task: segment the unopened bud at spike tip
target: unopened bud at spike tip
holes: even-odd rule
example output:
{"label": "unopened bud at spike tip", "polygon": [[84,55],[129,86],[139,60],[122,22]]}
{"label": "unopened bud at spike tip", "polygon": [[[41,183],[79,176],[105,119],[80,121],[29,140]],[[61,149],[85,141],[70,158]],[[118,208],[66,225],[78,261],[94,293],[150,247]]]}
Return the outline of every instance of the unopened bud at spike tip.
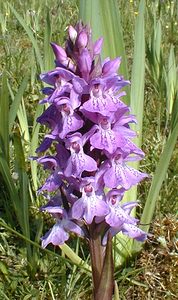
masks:
{"label": "unopened bud at spike tip", "polygon": [[80,32],[77,38],[77,41],[76,42],[79,49],[82,49],[86,47],[88,42],[88,37],[86,33],[87,32],[81,31],[83,32]]}
{"label": "unopened bud at spike tip", "polygon": [[74,27],[70,25],[68,29],[69,36],[72,42],[75,43],[77,36],[77,32]]}

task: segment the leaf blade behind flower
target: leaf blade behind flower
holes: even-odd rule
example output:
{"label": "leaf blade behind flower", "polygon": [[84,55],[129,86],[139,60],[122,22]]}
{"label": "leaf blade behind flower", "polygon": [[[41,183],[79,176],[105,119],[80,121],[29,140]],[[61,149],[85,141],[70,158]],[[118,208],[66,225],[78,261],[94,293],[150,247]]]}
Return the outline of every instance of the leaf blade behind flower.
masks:
{"label": "leaf blade behind flower", "polygon": [[[123,33],[120,14],[118,5],[115,0],[89,0],[91,1],[84,0],[80,0],[79,11],[79,15],[82,21],[89,23],[92,29],[93,37],[94,40],[98,39],[101,35],[104,39],[104,42],[102,54],[103,58],[107,57],[114,58],[118,56],[122,56],[122,61],[121,65],[119,69],[119,73],[124,75],[125,78],[128,79],[128,73],[127,60],[125,50],[125,46],[123,38]],[[124,99],[126,103],[129,103],[129,95],[130,91],[127,87],[127,95]]]}
{"label": "leaf blade behind flower", "polygon": [[[166,174],[172,154],[173,151],[175,146],[178,134],[178,123],[177,123],[169,137],[165,145],[159,161],[157,165],[156,169],[149,192],[144,208],[143,213],[141,219],[141,224],[148,224],[146,225],[141,225],[140,228],[147,232],[149,231],[151,220],[152,220],[156,205],[156,201],[157,201],[162,184],[165,178]],[[135,241],[134,246],[134,251],[139,252],[142,246],[141,244]]]}

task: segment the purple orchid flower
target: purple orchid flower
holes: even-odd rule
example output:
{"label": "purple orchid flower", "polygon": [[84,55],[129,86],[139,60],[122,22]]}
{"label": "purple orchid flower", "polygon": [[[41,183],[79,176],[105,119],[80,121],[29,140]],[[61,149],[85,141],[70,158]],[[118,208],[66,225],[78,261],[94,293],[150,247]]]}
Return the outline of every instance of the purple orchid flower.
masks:
{"label": "purple orchid flower", "polygon": [[98,129],[96,133],[90,138],[90,142],[93,147],[99,149],[104,150],[110,154],[113,154],[118,148],[123,148],[126,143],[127,145],[127,139],[125,138],[123,133],[112,129],[112,115],[108,116],[109,117],[106,116],[98,115],[98,125],[94,126]]}
{"label": "purple orchid flower", "polygon": [[56,59],[55,61],[56,67],[65,67],[70,70],[74,72],[75,72],[75,66],[71,59],[67,56],[66,52],[63,48],[58,45],[54,43],[51,43],[51,46],[54,52]]}
{"label": "purple orchid flower", "polygon": [[49,137],[45,137],[41,144],[40,145],[36,150],[36,153],[40,152],[44,152],[48,149],[49,149],[53,141],[53,138]]}
{"label": "purple orchid flower", "polygon": [[62,217],[57,218],[57,222],[56,223],[42,238],[42,247],[44,248],[49,244],[51,243],[56,246],[64,244],[69,238],[69,232],[72,232],[80,236],[84,236],[84,234],[81,228],[69,218],[67,212],[64,212]]}
{"label": "purple orchid flower", "polygon": [[[90,226],[100,226],[108,230],[104,237],[105,242],[109,231],[113,236],[118,232],[122,232],[138,240],[144,240],[147,234],[137,228],[138,220],[130,215],[132,209],[137,206],[138,202],[121,203],[125,191],[137,184],[148,175],[126,165],[128,161],[141,160],[145,154],[131,140],[136,137],[136,132],[130,128],[130,123],[136,123],[136,118],[130,112],[130,108],[121,100],[125,93],[122,89],[131,82],[117,74],[121,61],[120,57],[113,59],[107,58],[102,62],[100,54],[102,48],[103,38],[98,39],[94,44],[91,38],[91,31],[90,27],[79,22],[75,28],[69,25],[69,34],[64,48],[54,43],[51,44],[55,57],[56,68],[41,75],[40,79],[52,87],[42,89],[46,97],[39,103],[48,103],[48,107],[37,120],[41,124],[50,127],[50,132],[46,133],[42,142],[35,152],[51,151],[40,158],[35,158],[37,162],[42,164],[45,170],[50,170],[50,175],[38,192],[57,192],[57,198],[50,198],[49,202],[40,209],[49,212],[57,220],[55,225],[43,238],[42,244],[45,248],[49,243],[56,245],[64,243],[69,237],[69,232],[75,232],[83,237],[82,225],[87,226],[90,234]],[[105,187],[111,188],[105,196]]]}
{"label": "purple orchid flower", "polygon": [[86,222],[87,224],[91,224],[95,216],[96,217],[102,217],[106,215],[108,211],[108,206],[105,201],[105,196],[102,194],[97,194],[97,192],[95,192],[94,185],[94,179],[92,182],[92,178],[88,178],[87,183],[85,181],[85,184],[82,189],[82,197],[75,202],[72,207],[72,217],[77,220],[83,218]]}
{"label": "purple orchid flower", "polygon": [[61,117],[58,122],[57,124],[57,128],[52,132],[52,134],[57,135],[62,139],[64,139],[68,133],[75,131],[83,127],[83,123],[84,123],[80,116],[75,112],[71,104],[71,102],[69,98],[62,98],[62,97],[57,101],[55,101],[55,103],[61,113]]}
{"label": "purple orchid flower", "polygon": [[119,186],[123,187],[126,190],[130,189],[132,186],[137,184],[142,180],[149,176],[145,173],[142,173],[129,166],[127,166],[125,162],[129,161],[130,160],[139,160],[138,156],[133,157],[130,159],[127,157],[123,158],[125,157],[119,152],[121,151],[116,151],[111,157],[111,159],[106,161],[104,165],[103,163],[102,170],[104,175],[103,178],[105,185],[110,188],[116,188]]}
{"label": "purple orchid flower", "polygon": [[91,133],[83,136],[82,137],[81,133],[76,133],[72,134],[66,138],[66,146],[69,150],[70,148],[71,155],[67,162],[67,165],[63,175],[68,176],[66,177],[73,176],[80,177],[83,171],[86,171],[91,172],[97,170],[97,164],[95,160],[91,157],[90,156],[85,154],[83,150],[83,147],[89,138],[92,133],[91,131]]}
{"label": "purple orchid flower", "polygon": [[[120,205],[120,201],[121,201],[123,196],[118,189],[113,189],[115,190],[110,190],[106,196],[106,201],[108,204],[110,211],[105,218],[106,222],[107,223],[112,227],[118,227],[124,224],[125,223],[133,224],[137,224],[138,220],[130,216],[125,208],[125,207]],[[133,207],[133,202],[132,204],[132,208],[134,207],[138,204],[136,203],[135,202]]]}
{"label": "purple orchid flower", "polygon": [[56,195],[52,197],[51,198],[47,197],[49,201],[48,202],[47,204],[42,206],[40,209],[42,211],[46,211],[54,215],[58,214],[62,215],[65,214],[65,211],[63,207],[62,208],[63,203],[62,202],[61,195],[57,195],[59,194]]}
{"label": "purple orchid flower", "polygon": [[139,228],[135,225],[127,223],[123,223],[121,226],[117,227],[111,227],[105,234],[103,238],[102,243],[103,246],[106,245],[107,241],[107,237],[109,232],[112,236],[113,237],[119,233],[120,232],[121,232],[126,235],[130,237],[131,238],[133,238],[140,242],[144,242],[147,239],[148,235],[148,234]]}
{"label": "purple orchid flower", "polygon": [[115,111],[119,108],[128,110],[128,108],[120,99],[120,97],[125,95],[125,92],[122,92],[116,95],[112,94],[111,90],[109,90],[108,92],[106,83],[103,80],[99,79],[98,80],[94,80],[90,89],[90,96],[89,100],[84,103],[82,107],[85,110],[91,112],[97,112],[101,114],[104,112],[104,116],[106,111]]}
{"label": "purple orchid flower", "polygon": [[46,180],[44,184],[38,189],[38,194],[42,192],[42,191],[46,191],[51,192],[55,191],[61,186],[62,182],[63,174],[57,170],[49,176]]}

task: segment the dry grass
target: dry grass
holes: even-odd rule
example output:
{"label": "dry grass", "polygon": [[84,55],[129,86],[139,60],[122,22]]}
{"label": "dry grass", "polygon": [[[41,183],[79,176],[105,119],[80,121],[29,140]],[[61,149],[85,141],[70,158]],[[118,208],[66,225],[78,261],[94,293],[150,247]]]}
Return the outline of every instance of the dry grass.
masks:
{"label": "dry grass", "polygon": [[135,267],[136,269],[143,268],[142,273],[133,278],[135,280],[131,280],[132,284],[126,291],[122,299],[131,300],[152,300],[172,299],[171,300],[177,299],[178,291],[178,241],[177,237],[178,229],[178,221],[175,216],[168,215],[161,219],[156,219],[153,224],[152,237],[146,244],[145,250],[141,253],[140,257],[137,261]]}

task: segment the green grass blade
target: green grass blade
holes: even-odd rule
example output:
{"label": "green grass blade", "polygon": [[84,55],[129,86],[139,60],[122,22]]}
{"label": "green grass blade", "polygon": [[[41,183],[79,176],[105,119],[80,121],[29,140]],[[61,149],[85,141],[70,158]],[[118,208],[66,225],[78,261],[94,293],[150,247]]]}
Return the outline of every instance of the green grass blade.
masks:
{"label": "green grass blade", "polygon": [[[127,61],[125,51],[125,47],[124,43],[122,30],[121,19],[118,6],[117,1],[113,0],[107,1],[109,0],[80,0],[79,11],[79,15],[81,20],[85,23],[89,23],[92,29],[93,37],[94,40],[98,39],[102,35],[104,39],[103,51],[102,54],[103,58],[108,57],[114,58],[117,56],[122,56],[122,63],[119,72],[124,75],[127,80],[128,78]],[[127,103],[129,103],[129,88],[128,93],[126,100]]]}
{"label": "green grass blade", "polygon": [[7,77],[5,71],[2,76],[2,85],[0,93],[0,147],[7,162],[9,162],[9,132],[8,128],[9,116],[9,97],[7,83]]}
{"label": "green grass blade", "polygon": [[[155,209],[156,200],[157,200],[161,186],[165,178],[165,177],[169,164],[176,142],[178,134],[178,122],[171,134],[166,143],[157,166],[154,177],[153,176],[152,182],[148,196],[144,209],[143,214],[141,219],[141,223],[146,224],[151,222]],[[147,231],[149,230],[149,225],[145,226],[143,226],[143,229]]]}
{"label": "green grass blade", "polygon": [[[30,143],[30,139],[29,128],[28,124],[27,111],[26,111],[24,102],[23,98],[22,98],[20,106],[18,111],[17,114],[20,126],[20,131],[22,139],[23,137],[24,143],[24,147],[26,142],[28,144]],[[28,150],[27,152],[29,151],[29,147],[28,146],[26,150]]]}
{"label": "green grass blade", "polygon": [[117,286],[117,281],[115,281],[114,284],[114,300],[120,300],[119,293],[118,284]]}
{"label": "green grass blade", "polygon": [[59,246],[61,249],[65,254],[75,265],[79,265],[79,266],[81,265],[86,269],[89,271],[91,271],[91,270],[90,266],[79,257],[67,244],[64,244]]}
{"label": "green grass blade", "polygon": [[171,45],[169,57],[168,64],[167,81],[166,80],[167,86],[167,110],[170,115],[171,115],[174,102],[176,92],[177,88],[177,71],[175,57],[174,51],[174,47],[175,46]]}
{"label": "green grass blade", "polygon": [[161,22],[159,19],[156,25],[155,32],[155,43],[154,48],[155,46],[154,52],[155,50],[156,59],[158,62],[158,63],[160,62],[161,46],[161,41],[162,33]]}
{"label": "green grass blade", "polygon": [[46,20],[44,36],[44,63],[45,71],[47,71],[53,68],[54,64],[54,61],[53,54],[52,50],[50,46],[51,38],[51,23],[49,11],[49,8],[45,8],[47,9],[46,14]]}
{"label": "green grass blade", "polygon": [[5,34],[7,29],[6,26],[6,19],[4,15],[0,12],[0,19],[1,29],[3,36]]}
{"label": "green grass blade", "polygon": [[19,198],[18,193],[12,178],[8,164],[6,160],[1,151],[1,147],[0,150],[0,172],[4,181],[8,192],[12,203],[13,205],[14,210],[17,217],[18,223],[20,224],[21,228],[23,228],[22,217],[22,213],[20,203],[21,200]]}
{"label": "green grass blade", "polygon": [[[25,21],[12,6],[12,5],[9,4],[11,10],[19,22],[25,30],[34,48],[38,63],[39,63],[41,71],[42,72],[44,71],[44,67],[43,62],[37,42],[34,36],[32,31],[27,25]],[[38,140],[39,126],[36,126],[34,131],[33,132],[32,140],[31,145],[31,150],[32,150],[30,154],[33,155],[34,155],[36,149],[38,144]],[[31,162],[32,173],[32,177],[35,190],[36,188],[37,190],[37,169],[36,162]],[[22,117],[24,117],[23,111],[19,112],[19,122],[21,119],[21,127],[23,127],[22,132],[25,127],[26,129],[26,120]],[[37,108],[38,116],[39,116],[42,111],[42,109],[40,106]]]}
{"label": "green grass blade", "polygon": [[15,16],[18,21],[24,29],[26,32],[35,50],[35,52],[37,59],[38,62],[41,70],[42,73],[44,69],[43,62],[40,52],[40,50],[38,46],[37,41],[34,36],[32,31],[28,26],[25,21],[15,9],[9,2],[9,4],[10,8],[12,12]]}
{"label": "green grass blade", "polygon": [[[144,96],[145,70],[145,44],[144,23],[145,1],[141,0],[139,7],[139,12],[136,20],[135,29],[135,33],[134,52],[132,72],[131,87],[131,102],[130,100],[131,112],[136,116],[138,123],[132,126],[134,130],[138,131],[138,137],[134,139],[134,143],[141,147],[142,141],[142,128],[143,118]],[[137,196],[137,187],[134,187],[128,191],[125,196],[125,201],[136,200]],[[139,169],[139,161],[132,163],[132,167]]]}
{"label": "green grass blade", "polygon": [[[24,142],[26,142],[28,145],[30,142],[30,137],[28,124],[28,120],[24,102],[21,87],[19,89],[16,96],[14,96],[13,92],[10,85],[8,83],[8,86],[9,92],[13,101],[13,102],[10,109],[11,115],[11,125],[9,126],[13,126],[13,120],[15,116],[14,110],[17,110],[17,116],[19,121],[21,137],[23,138]],[[15,101],[14,108],[13,106],[14,100]],[[21,103],[20,104],[16,102],[20,102],[21,100]]]}
{"label": "green grass blade", "polygon": [[172,131],[178,122],[178,112],[177,114],[178,110],[178,91],[177,91],[173,105],[172,111],[171,124],[171,131]]}
{"label": "green grass blade", "polygon": [[21,104],[22,97],[26,88],[28,83],[29,75],[26,75],[23,80],[15,97],[11,105],[9,113],[9,132],[11,132],[13,125],[14,122],[17,114],[17,112],[19,108],[20,102]]}
{"label": "green grass blade", "polygon": [[[22,212],[21,217],[22,218],[21,223],[23,224],[22,231],[23,235],[30,239],[30,228],[29,207],[29,193],[28,188],[29,184],[27,174],[26,175],[25,157],[23,148],[21,138],[19,133],[15,133],[13,138],[14,142],[15,160],[17,170],[19,177],[19,187],[20,185],[19,196],[21,201],[20,203],[20,207]],[[27,241],[26,245],[27,249],[27,259],[31,266],[32,258],[32,251],[31,246]]]}
{"label": "green grass blade", "polygon": [[[178,134],[178,123],[177,123],[169,137],[165,145],[156,169],[149,192],[144,208],[143,213],[141,219],[141,224],[149,224],[140,226],[143,230],[148,232],[150,227],[149,223],[150,224],[152,220],[154,213],[156,205],[156,202],[158,198],[161,187],[166,175],[169,164],[176,142]],[[135,251],[139,251],[141,248],[141,244],[137,242],[135,242],[134,252]]]}
{"label": "green grass blade", "polygon": [[[35,116],[34,121],[34,125],[33,129],[31,142],[30,147],[30,155],[35,156],[33,155],[37,155],[36,154],[35,150],[36,151],[39,141],[39,134],[40,124],[37,124],[36,119],[41,113],[42,115],[43,110],[43,106],[42,105],[38,105]],[[33,160],[31,160],[31,171],[33,183],[35,190],[39,189],[38,188],[38,184],[37,167],[37,162]]]}

